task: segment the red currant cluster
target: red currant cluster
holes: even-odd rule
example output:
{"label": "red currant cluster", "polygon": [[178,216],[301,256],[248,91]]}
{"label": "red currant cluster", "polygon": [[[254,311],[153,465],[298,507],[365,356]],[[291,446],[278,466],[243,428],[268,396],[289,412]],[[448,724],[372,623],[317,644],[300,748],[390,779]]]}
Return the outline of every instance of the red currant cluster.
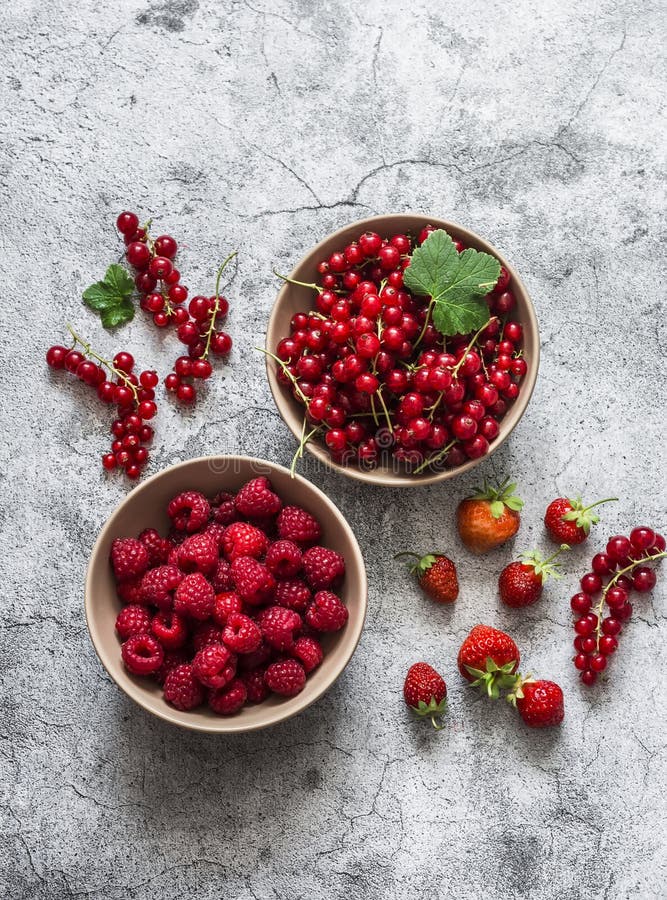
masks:
{"label": "red currant cluster", "polygon": [[[304,285],[317,290],[316,311],[297,313],[291,320],[291,334],[280,341],[273,357],[279,365],[278,377],[306,409],[303,442],[321,434],[335,462],[375,466],[385,448],[415,473],[436,465],[454,467],[485,455],[499,432],[499,421],[520,392],[519,383],[529,368],[521,353],[522,327],[517,321],[503,321],[516,304],[507,270],[503,268],[493,291],[488,297],[490,319],[478,333],[446,338],[432,325],[428,298],[411,294],[404,286],[403,275],[415,246],[422,244],[434,229],[427,225],[416,238],[399,233],[386,240],[371,231],[318,264],[319,284]],[[461,242],[455,242],[459,253],[465,248]]]}
{"label": "red currant cluster", "polygon": [[177,242],[170,235],[162,235],[152,240],[149,233],[149,223],[140,228],[138,216],[131,212],[122,212],[116,222],[127,246],[126,259],[136,269],[135,284],[142,297],[140,304],[143,309],[152,313],[154,323],[159,327],[176,326],[178,339],[187,346],[187,353],[176,360],[173,371],[165,379],[165,387],[184,403],[195,403],[196,391],[192,381],[196,379],[206,380],[213,374],[209,354],[227,356],[232,349],[232,338],[218,327],[225,321],[229,306],[228,301],[219,294],[220,277],[226,265],[236,254],[231,254],[218,271],[215,297],[194,296],[186,308],[182,305],[188,297],[188,289],[180,283],[180,273],[172,263],[177,251]]}
{"label": "red currant cluster", "polygon": [[[628,596],[633,589],[640,593],[650,591],[656,583],[656,573],[645,563],[659,560],[667,556],[665,538],[647,526],[641,526],[632,530],[629,537],[618,535],[610,539],[604,552],[596,554],[592,561],[592,571],[584,575],[580,582],[581,590],[570,599],[572,611],[579,616],[573,625],[576,633],[574,665],[581,673],[581,682],[590,687],[596,682],[598,674],[606,669],[608,658],[618,648],[618,637],[624,625],[631,617],[633,608]],[[596,606],[592,612],[594,598],[599,596]],[[609,613],[603,617],[605,603]]]}
{"label": "red currant cluster", "polygon": [[137,376],[134,372],[134,358],[129,352],[121,351],[110,361],[93,351],[89,345],[70,329],[74,342],[72,348],[56,345],[49,348],[46,354],[47,364],[54,370],[64,369],[94,389],[102,402],[116,405],[118,417],[113,421],[111,428],[113,439],[110,452],[101,457],[103,466],[106,470],[122,468],[130,479],[138,478],[149,457],[149,452],[146,446],[153,438],[153,428],[146,423],[156,415],[155,390],[159,380],[157,372],[149,370],[143,371]]}

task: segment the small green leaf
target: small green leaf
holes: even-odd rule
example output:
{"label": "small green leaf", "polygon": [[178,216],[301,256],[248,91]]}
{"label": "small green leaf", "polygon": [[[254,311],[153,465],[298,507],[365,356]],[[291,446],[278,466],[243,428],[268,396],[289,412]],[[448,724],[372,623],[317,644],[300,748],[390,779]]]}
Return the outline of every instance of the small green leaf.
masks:
{"label": "small green leaf", "polygon": [[134,307],[131,299],[134,292],[134,283],[130,274],[121,265],[113,264],[108,267],[104,279],[89,286],[83,293],[84,302],[92,309],[100,314],[101,320],[104,327],[111,328],[132,320],[134,316]]}
{"label": "small green leaf", "polygon": [[134,292],[135,288],[134,282],[128,271],[120,265],[114,263],[109,266],[105,275],[104,282],[110,286],[118,295],[129,299]]}
{"label": "small green leaf", "polygon": [[83,293],[83,299],[90,308],[97,311],[104,309],[116,303],[116,296],[108,284],[103,280],[89,286]]}
{"label": "small green leaf", "polygon": [[100,313],[102,323],[105,328],[113,328],[131,321],[134,317],[134,305],[129,301],[123,301],[122,303],[102,309]]}

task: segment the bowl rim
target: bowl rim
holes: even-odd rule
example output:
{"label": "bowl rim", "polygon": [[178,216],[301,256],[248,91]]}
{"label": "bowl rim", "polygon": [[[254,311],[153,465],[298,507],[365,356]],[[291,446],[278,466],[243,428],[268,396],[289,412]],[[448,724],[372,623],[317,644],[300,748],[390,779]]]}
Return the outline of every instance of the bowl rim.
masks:
{"label": "bowl rim", "polygon": [[[414,476],[405,474],[392,476],[390,481],[377,470],[366,471],[356,466],[343,466],[333,461],[325,449],[317,443],[309,441],[305,446],[306,450],[328,469],[358,481],[391,488],[420,487],[448,480],[464,473],[486,460],[505,443],[523,416],[533,394],[538,375],[540,360],[540,336],[535,308],[527,288],[514,267],[495,246],[472,230],[455,222],[420,213],[404,212],[377,215],[351,222],[326,236],[308,251],[291,270],[289,278],[294,278],[297,271],[307,260],[321,252],[324,246],[335,240],[341,240],[351,230],[363,230],[387,221],[420,220],[422,225],[432,224],[449,232],[454,231],[459,236],[480,246],[487,252],[495,256],[509,272],[514,282],[519,284],[526,301],[526,315],[522,322],[533,333],[535,347],[531,366],[525,379],[519,396],[512,406],[518,413],[512,425],[494,441],[488,453],[481,457],[469,460],[454,469]],[[287,419],[282,410],[293,401],[284,392],[273,367],[275,361],[266,353],[265,364],[270,390],[279,414],[298,442],[301,438],[300,430]],[[275,337],[273,333],[278,309],[292,286],[287,282],[283,282],[270,311],[264,348],[271,353],[275,352]]]}
{"label": "bowl rim", "polygon": [[[119,502],[101,527],[90,554],[84,582],[84,610],[88,634],[99,661],[109,677],[124,694],[148,713],[186,730],[224,735],[256,731],[276,725],[300,713],[318,700],[333,686],[349,663],[359,644],[367,615],[368,603],[368,582],[363,554],[353,530],[340,510],[322,490],[306,478],[296,473],[291,477],[313,493],[332,513],[350,542],[360,575],[360,581],[357,590],[361,607],[361,613],[355,628],[344,631],[349,642],[333,676],[311,696],[304,692],[284,700],[280,707],[273,707],[274,714],[269,721],[243,725],[241,719],[227,718],[211,719],[211,725],[198,722],[188,723],[179,718],[185,714],[166,705],[164,710],[153,709],[142,702],[143,689],[140,684],[135,685],[129,676],[119,680],[107,665],[106,660],[108,656],[100,636],[101,632],[96,623],[92,598],[94,594],[93,571],[101,562],[108,564],[106,553],[102,562],[102,546],[110,535],[113,540],[114,524],[121,510],[130,498],[136,499],[153,483],[167,474],[206,462],[220,466],[222,461],[241,461],[292,475],[286,467],[265,459],[237,454],[222,454],[195,457],[169,466],[152,475],[138,485]],[[267,471],[269,479],[272,471]]]}

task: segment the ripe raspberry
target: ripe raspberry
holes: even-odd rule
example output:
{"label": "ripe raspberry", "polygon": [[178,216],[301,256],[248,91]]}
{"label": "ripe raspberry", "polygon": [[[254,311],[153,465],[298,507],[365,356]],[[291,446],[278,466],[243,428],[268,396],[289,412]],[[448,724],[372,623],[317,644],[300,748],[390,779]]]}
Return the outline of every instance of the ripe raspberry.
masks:
{"label": "ripe raspberry", "polygon": [[123,662],[127,670],[133,674],[145,676],[154,673],[161,667],[164,657],[164,652],[162,647],[155,637],[147,633],[132,636],[122,644],[121,651]]}
{"label": "ripe raspberry", "polygon": [[315,546],[306,551],[302,560],[304,572],[307,581],[313,589],[318,590],[335,586],[341,581],[345,573],[345,562],[342,556],[333,550],[319,546]]}
{"label": "ripe raspberry", "polygon": [[154,605],[163,610],[171,610],[173,603],[174,593],[184,577],[177,567],[169,565],[162,565],[147,571],[142,578],[140,595],[142,603]]}
{"label": "ripe raspberry", "polygon": [[198,571],[204,573],[209,573],[216,568],[218,560],[218,548],[213,538],[205,533],[190,535],[178,548],[178,563],[180,570],[187,573]]}
{"label": "ripe raspberry", "polygon": [[266,567],[251,557],[241,557],[234,560],[231,567],[232,580],[236,591],[246,603],[253,605],[260,605],[268,602],[271,598],[275,589],[275,579]]}
{"label": "ripe raspberry", "polygon": [[270,690],[280,695],[289,697],[294,696],[302,690],[306,681],[306,674],[302,665],[294,659],[286,659],[275,662],[268,666],[265,675],[265,683]]}
{"label": "ripe raspberry", "polygon": [[212,614],[215,597],[215,593],[212,586],[201,573],[192,573],[184,576],[175,593],[174,600],[174,607],[175,611],[199,620],[205,620]]}
{"label": "ripe raspberry", "polygon": [[347,622],[349,614],[346,607],[337,595],[329,591],[318,591],[306,612],[306,620],[309,625],[320,632],[334,632],[340,630]]}
{"label": "ripe raspberry", "polygon": [[223,538],[223,551],[227,559],[231,562],[240,557],[247,556],[259,559],[266,553],[268,546],[268,540],[264,532],[255,526],[244,522],[237,522],[232,524],[227,528]]}
{"label": "ripe raspberry", "polygon": [[171,544],[169,540],[160,536],[156,529],[148,528],[141,532],[138,539],[144,546],[148,552],[149,560],[149,565],[152,567],[166,563],[171,548]]}
{"label": "ripe raspberry", "polygon": [[297,639],[290,651],[293,656],[301,662],[306,672],[309,673],[319,665],[323,658],[323,650],[318,640],[312,637],[306,636],[302,636]]}
{"label": "ripe raspberry", "polygon": [[116,585],[116,591],[119,598],[124,605],[131,604],[142,604],[143,602],[141,591],[141,576],[140,576],[121,583]]}
{"label": "ripe raspberry", "polygon": [[163,685],[169,672],[178,666],[189,662],[189,658],[184,651],[180,650],[168,651],[164,652],[164,659],[162,665],[157,671],[154,676],[159,685]]}
{"label": "ripe raspberry", "polygon": [[272,606],[262,610],[257,617],[257,622],[266,643],[272,647],[281,651],[290,648],[294,642],[294,633],[300,631],[302,623],[301,617],[295,611],[279,606]]}
{"label": "ripe raspberry", "polygon": [[321,537],[321,527],[315,518],[305,510],[296,506],[285,506],[277,518],[277,525],[280,538],[290,540],[301,545],[308,545],[316,543]]}
{"label": "ripe raspberry", "polygon": [[192,635],[192,642],[195,653],[201,650],[208,645],[221,642],[222,638],[222,632],[221,628],[211,621],[207,621],[197,624]]}
{"label": "ripe raspberry", "polygon": [[231,612],[227,618],[227,622],[222,634],[222,642],[234,652],[241,654],[253,652],[258,648],[262,641],[262,633],[256,623],[246,615],[236,612]]}
{"label": "ripe raspberry", "polygon": [[224,525],[213,522],[208,524],[208,525],[203,533],[212,538],[215,544],[218,553],[222,552],[222,542],[226,528]]}
{"label": "ripe raspberry", "polygon": [[239,678],[235,678],[227,685],[222,689],[210,691],[208,695],[208,702],[211,709],[215,712],[221,715],[232,715],[236,713],[245,705],[247,697],[247,690],[244,682]]}
{"label": "ripe raspberry", "polygon": [[230,524],[238,519],[238,515],[236,509],[234,501],[234,495],[226,492],[220,492],[213,500],[211,504],[211,516],[214,522],[218,523],[225,526]]}
{"label": "ripe raspberry", "polygon": [[258,649],[251,653],[241,655],[239,662],[240,667],[245,671],[249,671],[255,668],[266,665],[273,656],[274,652],[270,646],[262,641]]}
{"label": "ripe raspberry", "polygon": [[127,581],[143,574],[149,566],[149,557],[148,552],[142,543],[134,538],[114,539],[111,548],[111,561],[116,581],[121,582]]}
{"label": "ripe raspberry", "polygon": [[264,701],[268,695],[269,691],[265,683],[265,668],[260,666],[245,672],[240,676],[246,688],[248,703],[260,703]]}
{"label": "ripe raspberry", "polygon": [[240,514],[248,518],[265,519],[277,515],[282,506],[282,501],[272,490],[271,484],[266,477],[262,476],[254,479],[245,484],[238,492],[235,499],[235,507]]}
{"label": "ripe raspberry", "polygon": [[172,499],[167,508],[167,512],[177,529],[191,533],[197,532],[207,523],[210,513],[210,504],[204,495],[196,491],[186,491]]}
{"label": "ripe raspberry", "polygon": [[184,618],[177,613],[166,611],[159,611],[153,618],[150,624],[150,629],[165,649],[173,650],[181,647],[186,643],[188,636],[188,629]]}
{"label": "ripe raspberry", "polygon": [[219,625],[224,627],[227,623],[229,615],[233,613],[241,613],[243,610],[243,603],[239,595],[232,591],[226,591],[216,594],[213,612],[213,618]]}
{"label": "ripe raspberry", "polygon": [[194,676],[193,671],[193,666],[189,664],[183,664],[175,667],[168,673],[164,682],[164,699],[178,710],[186,711],[201,705],[204,699],[204,692],[201,686]]}
{"label": "ripe raspberry", "polygon": [[179,561],[180,543],[173,545],[168,555],[167,562],[168,565],[180,569],[179,565]]}
{"label": "ripe raspberry", "polygon": [[216,592],[220,592],[231,591],[233,587],[233,583],[231,577],[231,568],[229,563],[224,559],[219,559],[216,570],[211,577],[211,581]]}
{"label": "ripe raspberry", "polygon": [[197,652],[193,660],[193,672],[198,681],[207,687],[215,689],[222,688],[231,681],[235,674],[237,661],[236,655],[221,643],[214,643],[206,646]]}
{"label": "ripe raspberry", "polygon": [[301,570],[302,556],[301,550],[295,543],[289,540],[279,540],[270,545],[266,555],[265,564],[274,575],[278,578],[289,578],[297,574]]}
{"label": "ripe raspberry", "polygon": [[294,610],[300,613],[304,613],[312,598],[312,594],[305,582],[299,579],[277,581],[274,597],[275,604]]}
{"label": "ripe raspberry", "polygon": [[136,634],[147,633],[150,629],[150,614],[143,605],[131,604],[123,608],[119,613],[116,619],[115,627],[118,634],[123,641]]}

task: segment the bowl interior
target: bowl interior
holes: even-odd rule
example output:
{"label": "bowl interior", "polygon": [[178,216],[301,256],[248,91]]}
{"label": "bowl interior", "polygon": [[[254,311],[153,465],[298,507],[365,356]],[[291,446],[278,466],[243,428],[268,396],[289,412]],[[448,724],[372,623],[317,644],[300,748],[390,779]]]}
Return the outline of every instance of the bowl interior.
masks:
{"label": "bowl interior", "polygon": [[[495,247],[477,235],[457,224],[429,216],[414,214],[398,214],[374,217],[356,222],[336,232],[321,242],[297,264],[289,277],[307,283],[316,283],[317,277],[316,264],[336,250],[340,250],[366,230],[374,230],[384,238],[396,233],[418,233],[427,223],[444,229],[455,239],[459,239],[468,246],[494,255],[512,276],[511,286],[517,301],[513,315],[524,327],[523,349],[529,370],[522,382],[520,394],[501,422],[499,435],[491,445],[488,456],[468,461],[455,469],[411,475],[396,463],[379,464],[376,469],[364,469],[354,465],[342,466],[333,462],[325,446],[317,440],[311,440],[306,446],[309,452],[325,465],[358,480],[395,487],[424,485],[447,479],[466,471],[485,459],[505,441],[523,414],[533,392],[539,363],[539,333],[534,309],[525,287],[513,267]],[[290,321],[294,313],[313,309],[313,289],[285,283],[279,293],[271,314],[267,330],[267,349],[274,353],[278,342],[290,332]],[[300,440],[304,408],[277,379],[275,362],[267,356],[267,372],[270,388],[280,414],[296,438]]]}
{"label": "bowl interior", "polygon": [[[167,721],[195,730],[230,733],[264,728],[292,716],[318,699],[340,674],[354,652],[360,637],[366,612],[367,588],[363,559],[353,532],[332,502],[312,484],[299,476],[292,478],[287,469],[261,460],[243,457],[207,457],[181,463],[155,475],[133,490],[107,521],[96,542],[88,567],[85,596],[86,617],[93,644],[103,665],[121,689],[144,708]],[[205,707],[189,712],[176,711],[164,701],[160,687],[149,679],[136,678],[126,671],[121,661],[120,643],[113,626],[121,604],[117,597],[109,559],[111,543],[115,537],[137,536],[144,528],[153,527],[165,535],[170,524],[165,510],[170,499],[182,490],[199,490],[209,497],[222,490],[235,491],[245,482],[259,475],[266,475],[285,503],[300,505],[318,518],[323,528],[322,543],[342,554],[346,561],[346,577],[339,593],[349,609],[349,619],[343,631],[323,639],[325,654],[323,662],[308,678],[304,690],[294,698],[269,697],[264,703],[247,707],[234,717],[220,717]]]}

